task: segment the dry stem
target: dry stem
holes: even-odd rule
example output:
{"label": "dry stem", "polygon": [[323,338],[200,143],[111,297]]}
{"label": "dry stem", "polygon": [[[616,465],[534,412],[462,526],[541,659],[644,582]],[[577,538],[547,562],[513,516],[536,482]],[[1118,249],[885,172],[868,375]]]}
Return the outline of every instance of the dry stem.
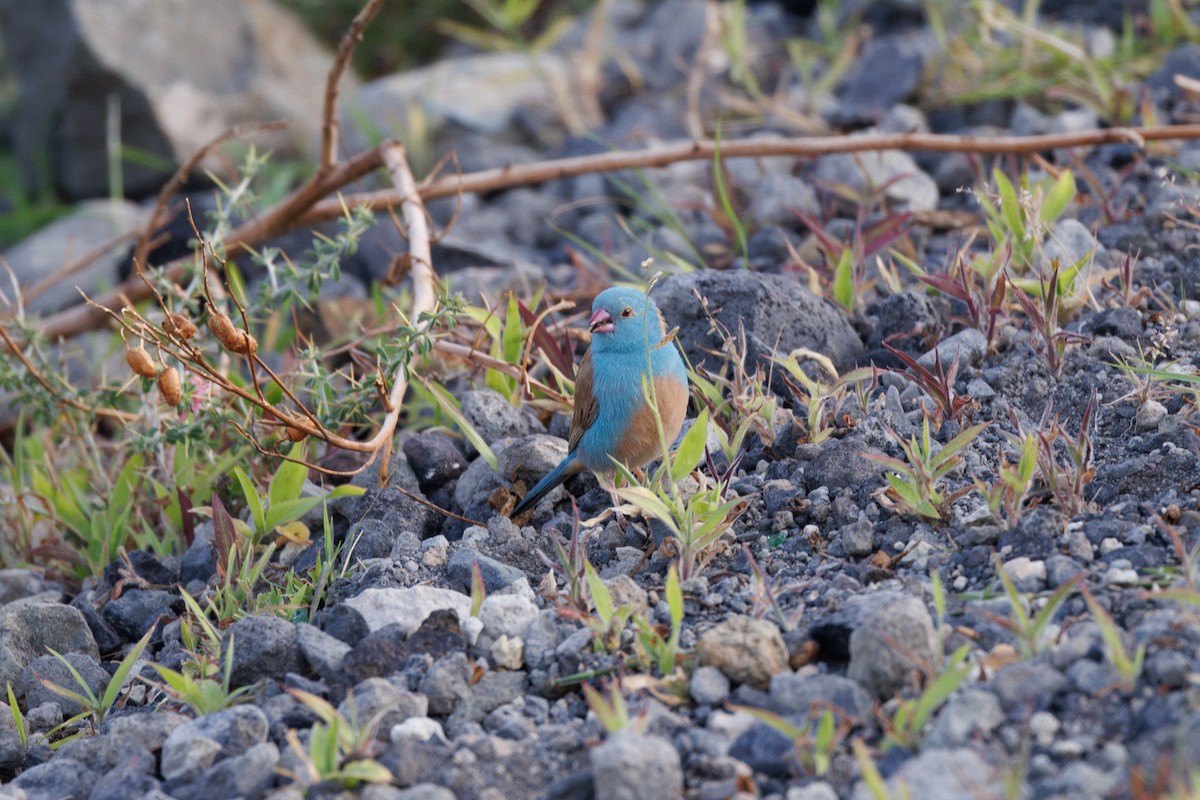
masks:
{"label": "dry stem", "polygon": [[362,39],[364,30],[383,5],[383,0],[369,0],[355,17],[341,40],[332,66],[327,76],[322,124],[322,134],[319,172],[323,173],[332,169],[336,165],[340,124],[337,118],[337,106],[340,80],[354,52]]}

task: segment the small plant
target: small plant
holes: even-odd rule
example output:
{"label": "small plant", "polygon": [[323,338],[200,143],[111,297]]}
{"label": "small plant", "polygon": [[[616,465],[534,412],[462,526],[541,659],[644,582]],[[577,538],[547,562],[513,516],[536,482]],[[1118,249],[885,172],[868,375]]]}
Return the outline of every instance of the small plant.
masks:
{"label": "small plant", "polygon": [[[866,411],[866,397],[877,376],[873,369],[863,367],[840,376],[829,357],[801,347],[781,359],[771,359],[784,368],[783,380],[804,412],[803,418],[808,442],[818,444],[832,437],[840,427],[848,427],[846,422],[837,418],[839,409],[852,389],[860,392],[857,398],[859,407]],[[810,376],[800,363],[800,358],[817,363],[823,372],[832,377],[832,381],[826,382]]]}
{"label": "small plant", "polygon": [[1049,277],[1043,276],[1038,279],[1036,292],[1032,294],[1023,286],[1013,283],[1012,292],[1022,310],[1030,321],[1034,330],[1041,342],[1040,351],[1052,376],[1057,380],[1061,375],[1066,348],[1070,345],[1089,341],[1088,336],[1063,329],[1060,322],[1060,299],[1064,293],[1059,266],[1055,261]]}
{"label": "small plant", "polygon": [[710,373],[701,366],[689,369],[689,380],[696,389],[696,394],[709,412],[709,418],[713,423],[710,428],[727,463],[732,463],[738,460],[751,434],[756,434],[765,445],[775,440],[776,397],[766,388],[766,377],[760,368],[751,376],[744,367],[744,346],[736,343],[745,341],[744,337],[725,338],[722,352],[731,371],[731,375]]}
{"label": "small plant", "polygon": [[1099,627],[1105,647],[1106,657],[1110,664],[1119,676],[1121,688],[1127,691],[1133,691],[1141,674],[1146,653],[1146,644],[1138,645],[1131,655],[1128,649],[1124,637],[1111,616],[1097,601],[1086,586],[1081,586],[1081,592],[1090,612]]}
{"label": "small plant", "polygon": [[924,734],[924,730],[933,715],[942,705],[962,684],[973,669],[967,661],[972,645],[964,644],[953,653],[942,666],[941,671],[916,698],[899,700],[898,705],[890,720],[885,721],[886,735],[883,747],[885,751],[893,747],[902,747],[911,751],[919,750]]}
{"label": "small plant", "polygon": [[811,711],[807,724],[797,725],[782,715],[754,707],[733,705],[733,710],[748,713],[792,741],[798,762],[807,773],[817,778],[822,778],[828,774],[832,766],[833,754],[852,726],[851,720],[829,708],[823,709],[818,716]]}
{"label": "small plant", "polygon": [[286,690],[321,720],[311,727],[308,749],[303,748],[295,731],[290,729],[285,736],[306,771],[303,777],[307,785],[329,781],[336,782],[349,789],[364,783],[390,783],[394,778],[389,770],[370,756],[375,744],[376,729],[380,720],[378,717],[362,723],[356,719],[352,694],[347,697],[351,713],[346,717],[327,701],[314,694],[290,688]]}
{"label": "small plant", "polygon": [[634,724],[630,718],[628,708],[619,681],[608,682],[608,697],[588,683],[582,683],[581,688],[589,708],[596,716],[597,720],[605,731],[610,734],[629,728]]}
{"label": "small plant", "polygon": [[[270,481],[266,497],[261,496],[251,479],[240,466],[234,466],[234,473],[250,513],[252,526],[248,526],[240,520],[234,520],[234,526],[256,546],[270,533],[284,533],[294,540],[308,541],[309,535],[307,526],[297,524],[302,517],[322,502],[340,497],[362,495],[365,489],[347,484],[338,487],[322,496],[301,496],[309,469],[297,460],[281,460]],[[299,458],[303,452],[303,445],[295,445],[291,458]]]}
{"label": "small plant", "polygon": [[988,618],[1006,628],[1016,636],[1019,650],[1025,659],[1032,658],[1044,650],[1049,644],[1047,632],[1055,614],[1069,596],[1078,589],[1080,576],[1076,576],[1060,586],[1034,614],[1033,603],[1020,593],[1004,569],[998,556],[993,556],[997,576],[1010,603],[1011,617],[987,614]]}
{"label": "small plant", "polygon": [[18,736],[22,750],[28,748],[28,732],[24,716],[21,711],[10,682],[6,682],[6,691],[7,701]]}
{"label": "small plant", "polygon": [[977,478],[975,482],[977,490],[986,498],[989,509],[993,515],[1004,517],[1010,527],[1015,526],[1033,486],[1039,465],[1039,439],[1034,433],[1023,433],[1019,435],[1009,434],[1008,439],[1017,449],[1019,456],[1015,462],[1011,462],[1001,453],[997,479],[990,485]]}
{"label": "small plant", "polygon": [[638,629],[636,644],[640,662],[644,665],[654,665],[662,676],[671,676],[675,672],[679,651],[679,642],[684,616],[684,601],[677,568],[673,564],[668,567],[664,592],[670,612],[670,631],[664,631],[658,626],[653,625],[641,615],[635,615],[633,619]]}
{"label": "small plant", "polygon": [[1007,244],[984,255],[976,254],[966,259],[960,254],[953,272],[930,274],[918,269],[914,270],[918,279],[939,292],[960,301],[966,309],[966,321],[985,335],[988,349],[992,349],[999,321],[1007,316],[1008,284],[1004,267],[1008,262],[1012,245]]}
{"label": "small plant", "polygon": [[540,559],[551,568],[552,574],[556,576],[553,592],[556,596],[562,597],[557,591],[557,580],[563,581],[566,587],[565,602],[572,613],[585,614],[590,610],[590,603],[587,593],[587,581],[586,572],[588,564],[585,539],[580,523],[577,505],[572,497],[573,524],[571,536],[565,548],[556,535],[552,537],[556,558],[551,559],[539,550]]}
{"label": "small plant", "polygon": [[[1081,415],[1079,432],[1074,437],[1067,433],[1057,418],[1050,419],[1051,405],[1046,408],[1037,434],[1039,475],[1051,497],[1066,516],[1074,516],[1086,508],[1085,489],[1094,477],[1092,427],[1096,404],[1096,394],[1094,389]],[[1065,455],[1065,460],[1059,456],[1060,451]]]}
{"label": "small plant", "polygon": [[923,421],[921,436],[914,434],[906,441],[893,431],[889,432],[905,454],[906,459],[902,460],[882,454],[868,453],[864,457],[881,464],[889,470],[885,476],[889,486],[885,498],[893,508],[932,520],[944,521],[949,518],[950,508],[953,502],[970,491],[974,487],[966,486],[948,493],[944,492],[943,479],[962,462],[961,452],[986,428],[986,424],[979,424],[964,429],[949,442],[935,451],[930,432],[928,416]]}
{"label": "small plant", "polygon": [[221,679],[212,678],[211,662],[197,655],[180,672],[160,664],[151,664],[162,680],[161,684],[150,683],[160,689],[174,701],[188,707],[196,718],[222,710],[244,700],[251,687],[243,687],[231,691],[230,682],[232,673],[235,642],[231,631],[223,663],[220,667]]}
{"label": "small plant", "polygon": [[98,697],[80,673],[65,656],[50,648],[50,653],[67,669],[76,684],[75,688],[62,687],[45,679],[39,679],[46,688],[62,697],[75,702],[84,709],[81,713],[61,724],[58,729],[67,728],[86,718],[93,733],[97,730],[116,704],[130,677],[131,672],[148,645],[154,630],[153,625],[140,640],[132,646],[113,673],[103,694]]}
{"label": "small plant", "polygon": [[1063,170],[1057,178],[1047,178],[1033,186],[1022,184],[1020,194],[1003,171],[996,167],[992,172],[997,194],[994,198],[981,194],[977,195],[981,207],[984,212],[992,239],[998,247],[1008,248],[1012,258],[1008,262],[1020,275],[1036,267],[1047,231],[1061,215],[1076,194],[1076,185],[1071,170]]}
{"label": "small plant", "polygon": [[593,642],[596,652],[612,652],[619,649],[621,634],[632,616],[635,609],[630,605],[616,607],[609,590],[590,562],[585,561],[586,580],[593,607],[592,613],[583,615],[582,619],[593,634]]}
{"label": "small plant", "polygon": [[795,263],[827,281],[830,297],[849,313],[854,313],[863,303],[867,292],[873,285],[866,272],[872,259],[895,245],[907,235],[911,212],[889,212],[879,219],[868,221],[873,209],[883,206],[888,184],[896,182],[897,178],[881,187],[876,187],[864,198],[842,187],[833,187],[857,208],[853,231],[848,242],[841,241],[816,219],[797,211],[792,211],[816,237],[824,257],[824,265],[820,268],[808,264],[793,251]]}
{"label": "small plant", "polygon": [[975,407],[975,402],[970,398],[959,395],[955,392],[954,384],[959,364],[957,355],[948,372],[943,366],[939,351],[934,349],[934,365],[932,369],[927,368],[911,356],[885,342],[884,347],[906,365],[907,371],[898,373],[917,384],[934,402],[933,414],[939,422],[957,419],[964,411]]}
{"label": "small plant", "polygon": [[696,470],[705,452],[705,435],[708,428],[708,412],[706,408],[700,414],[682,440],[675,454],[665,459],[651,480],[651,486],[666,484],[667,488],[656,491],[644,485],[638,485],[635,477],[620,464],[618,471],[630,485],[615,489],[617,497],[665,525],[677,548],[680,578],[686,581],[712,557],[714,546],[744,508],[744,500],[738,497],[726,498],[729,475],[723,480],[715,480],[696,472],[700,485],[690,498],[684,499],[676,487],[678,482]]}

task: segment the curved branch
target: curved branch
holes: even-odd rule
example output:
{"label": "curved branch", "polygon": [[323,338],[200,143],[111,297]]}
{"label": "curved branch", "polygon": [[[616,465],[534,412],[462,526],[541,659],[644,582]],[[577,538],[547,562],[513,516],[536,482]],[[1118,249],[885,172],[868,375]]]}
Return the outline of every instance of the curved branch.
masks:
{"label": "curved branch", "polygon": [[[891,150],[1025,155],[1054,149],[1115,143],[1130,143],[1142,147],[1148,141],[1200,138],[1200,124],[1155,127],[1102,129],[1062,134],[988,137],[916,133],[795,138],[779,136],[716,142],[711,140],[682,142],[640,151],[619,151],[502,167],[435,179],[421,186],[421,195],[426,201],[459,193],[479,193],[564,179],[590,173],[660,167],[687,160],[711,160],[718,152],[722,158],[788,156],[811,157],[831,154]],[[364,205],[376,210],[388,208],[398,202],[394,192],[388,190],[347,195],[337,200],[317,203],[296,222],[302,226],[344,214],[343,202],[350,208]]]}

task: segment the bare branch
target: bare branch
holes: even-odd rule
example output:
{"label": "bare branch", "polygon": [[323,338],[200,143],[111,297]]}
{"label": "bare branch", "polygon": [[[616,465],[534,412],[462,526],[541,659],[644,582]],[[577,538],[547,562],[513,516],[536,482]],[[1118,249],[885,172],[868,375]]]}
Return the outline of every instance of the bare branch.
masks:
{"label": "bare branch", "polygon": [[[916,133],[796,138],[790,137],[765,137],[737,140],[723,139],[719,146],[721,158],[788,156],[811,157],[830,154],[891,150],[1023,155],[1064,148],[1126,142],[1140,146],[1149,141],[1200,139],[1200,124],[1139,128],[1112,128],[1061,134],[988,137]],[[421,186],[421,196],[426,201],[460,192],[465,194],[488,192],[517,186],[542,183],[592,173],[667,166],[680,161],[712,159],[719,147],[713,140],[676,143],[642,151],[621,151],[513,165],[437,179]],[[388,190],[349,195],[317,204],[295,222],[302,226],[344,214],[343,202],[351,208],[364,205],[377,210],[396,204],[396,194]]]}
{"label": "bare branch", "polygon": [[362,40],[364,30],[383,5],[383,0],[369,0],[352,21],[342,38],[332,66],[327,77],[323,115],[321,149],[319,167],[319,173],[330,170],[336,165],[340,125],[337,116],[337,106],[340,80],[354,52]]}

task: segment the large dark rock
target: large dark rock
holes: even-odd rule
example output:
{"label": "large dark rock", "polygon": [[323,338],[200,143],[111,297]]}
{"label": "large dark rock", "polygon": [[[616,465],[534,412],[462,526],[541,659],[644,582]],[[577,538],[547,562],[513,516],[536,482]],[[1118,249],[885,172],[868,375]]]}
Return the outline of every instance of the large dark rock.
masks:
{"label": "large dark rock", "polygon": [[745,272],[703,271],[671,275],[653,290],[652,296],[664,314],[668,327],[679,326],[678,341],[693,364],[707,361],[710,367],[716,367],[708,350],[719,350],[722,343],[719,335],[711,331],[711,323],[697,294],[708,301],[708,309],[734,337],[739,335],[739,325],[745,334],[747,362],[753,365],[766,355],[784,355],[803,347],[825,354],[839,367],[849,364],[862,350],[862,342],[842,311],[832,303],[815,296],[797,282],[784,276]]}
{"label": "large dark rock", "polygon": [[61,653],[79,653],[98,661],[99,655],[95,641],[80,611],[70,606],[31,599],[11,603],[0,609],[0,686],[9,683],[16,685],[24,668],[51,648]]}
{"label": "large dark rock", "polygon": [[248,685],[266,679],[281,680],[289,672],[301,672],[306,664],[298,639],[296,625],[273,615],[266,614],[243,618],[230,627],[223,641],[223,655],[232,640],[234,649],[231,681],[234,686]]}

